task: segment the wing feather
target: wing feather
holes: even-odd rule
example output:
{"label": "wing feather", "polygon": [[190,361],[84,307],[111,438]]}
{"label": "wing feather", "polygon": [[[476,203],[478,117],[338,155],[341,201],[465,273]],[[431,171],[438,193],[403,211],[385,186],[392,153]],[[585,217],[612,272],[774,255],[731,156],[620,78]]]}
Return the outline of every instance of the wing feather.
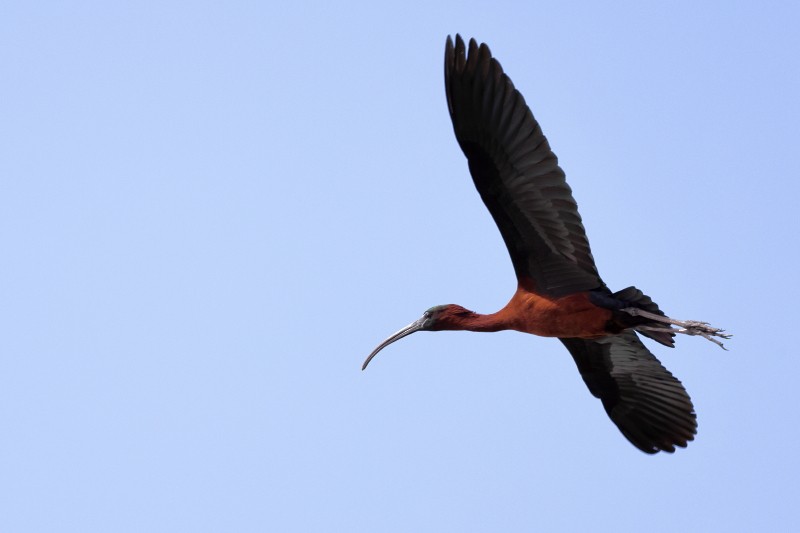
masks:
{"label": "wing feather", "polygon": [[518,279],[540,293],[556,297],[574,292],[605,287],[596,269],[577,206],[558,161],[541,129],[524,100],[486,45],[470,40],[468,53],[464,41],[457,34],[455,43],[448,37],[445,56],[445,80],[448,106],[457,140],[467,158],[474,183],[499,228],[510,254]]}
{"label": "wing feather", "polygon": [[591,393],[601,400],[608,415],[628,440],[638,448],[647,453],[662,451],[673,452],[676,446],[685,447],[694,437],[697,427],[696,416],[691,400],[682,384],[652,355],[633,331],[627,331],[621,334],[594,340],[567,338],[560,339],[572,355],[581,374]]}

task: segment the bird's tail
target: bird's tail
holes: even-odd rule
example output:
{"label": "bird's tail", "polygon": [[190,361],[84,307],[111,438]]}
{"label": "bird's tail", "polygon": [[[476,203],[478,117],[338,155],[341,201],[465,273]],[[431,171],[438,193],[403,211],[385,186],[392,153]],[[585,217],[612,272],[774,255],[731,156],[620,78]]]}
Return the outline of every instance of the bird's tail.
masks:
{"label": "bird's tail", "polygon": [[[619,313],[618,318],[628,327],[633,327],[637,332],[662,344],[669,347],[674,347],[674,340],[675,334],[667,331],[662,331],[644,330],[636,329],[637,326],[652,326],[663,327],[662,323],[638,316],[632,316],[626,313]],[[660,310],[657,304],[648,296],[634,286],[630,286],[612,294],[613,298],[623,303],[623,307],[635,307],[660,316],[666,316],[664,312]]]}

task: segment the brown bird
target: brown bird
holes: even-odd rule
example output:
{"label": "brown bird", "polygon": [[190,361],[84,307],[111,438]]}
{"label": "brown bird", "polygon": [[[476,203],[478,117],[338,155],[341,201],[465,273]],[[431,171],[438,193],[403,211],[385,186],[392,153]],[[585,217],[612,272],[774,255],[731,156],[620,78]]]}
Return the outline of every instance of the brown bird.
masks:
{"label": "brown bird", "polygon": [[459,34],[454,43],[448,36],[445,52],[445,84],[448,107],[457,140],[466,157],[475,186],[496,223],[508,249],[519,285],[508,304],[495,314],[481,315],[454,304],[430,307],[421,318],[387,338],[365,360],[362,370],[382,348],[416,331],[464,330],[488,332],[509,329],[546,337],[558,337],[571,354],[591,394],[600,399],[609,417],[632,444],[646,453],[671,452],[693,440],[697,426],[693,404],[683,386],[646,348],[635,332],[673,348],[675,333],[701,336],[723,346],[715,337],[729,339],[730,335],[703,322],[674,320],[666,316],[650,298],[634,287],[611,293],[598,274],[577,206],[558,161],[524,99],[485,44],[470,40],[468,52]]}

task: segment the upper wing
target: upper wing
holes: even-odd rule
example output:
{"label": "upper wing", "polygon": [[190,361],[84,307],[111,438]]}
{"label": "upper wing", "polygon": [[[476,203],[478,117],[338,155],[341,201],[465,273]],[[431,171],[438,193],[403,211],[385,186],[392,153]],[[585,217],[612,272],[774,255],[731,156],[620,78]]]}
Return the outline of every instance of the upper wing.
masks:
{"label": "upper wing", "polygon": [[517,277],[522,283],[532,283],[532,289],[541,294],[556,296],[604,287],[595,266],[576,203],[555,155],[523,98],[485,44],[477,45],[474,39],[470,40],[468,58],[463,40],[457,34],[455,46],[448,36],[445,57],[445,83],[449,110],[458,142],[468,160],[470,171],[477,189],[499,228],[510,254]]}
{"label": "upper wing", "polygon": [[697,423],[693,405],[684,387],[648,350],[633,331],[627,331],[621,334],[594,340],[571,338],[560,339],[571,353],[586,384],[593,395],[600,398],[607,413],[626,438],[639,449],[650,454],[660,451],[674,452],[676,446],[685,447],[696,435]]}

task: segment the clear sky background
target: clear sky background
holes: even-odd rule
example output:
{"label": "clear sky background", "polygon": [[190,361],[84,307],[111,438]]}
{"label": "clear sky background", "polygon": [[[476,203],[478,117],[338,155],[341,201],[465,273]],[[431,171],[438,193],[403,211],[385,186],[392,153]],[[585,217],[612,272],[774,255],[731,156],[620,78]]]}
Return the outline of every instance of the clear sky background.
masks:
{"label": "clear sky background", "polygon": [[[428,2],[364,3],[306,2],[12,2],[0,6],[0,520],[0,531],[240,531],[322,532],[497,531],[796,531],[798,527],[798,257],[800,149],[800,10],[795,2]],[[648,344],[691,393],[700,421],[696,442],[672,455],[647,456],[628,444],[589,393],[560,342],[517,333],[420,333],[391,346],[363,373],[359,365],[376,344],[435,304],[458,303],[482,313],[502,308],[516,284],[500,235],[477,195],[452,132],[442,87],[445,36],[458,32],[488,42],[543,126],[575,192],[601,274],[614,290],[637,284],[674,317],[708,320],[735,333],[728,353],[699,338],[680,338],[676,350]]]}

